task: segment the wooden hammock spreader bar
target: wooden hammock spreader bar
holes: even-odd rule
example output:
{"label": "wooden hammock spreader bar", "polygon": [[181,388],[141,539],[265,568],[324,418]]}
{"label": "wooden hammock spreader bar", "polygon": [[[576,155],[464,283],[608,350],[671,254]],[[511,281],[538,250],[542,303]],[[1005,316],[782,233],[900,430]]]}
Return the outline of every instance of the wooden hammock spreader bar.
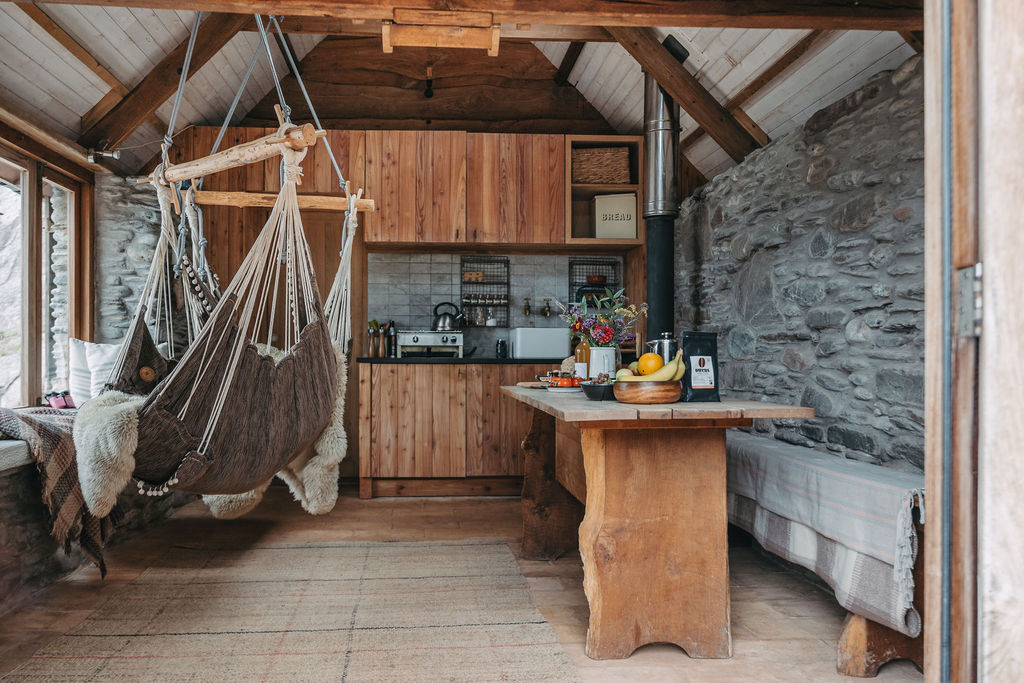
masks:
{"label": "wooden hammock spreader bar", "polygon": [[[188,180],[261,161],[273,157],[279,153],[276,145],[283,143],[293,149],[298,150],[314,145],[318,139],[326,136],[326,131],[317,129],[310,123],[299,126],[293,126],[283,131],[276,132],[253,141],[243,143],[209,156],[171,166],[165,169],[164,176],[168,182]],[[140,180],[140,182],[152,182],[151,176]]]}
{"label": "wooden hammock spreader bar", "polygon": [[[196,190],[194,194],[195,202],[201,205],[229,206],[238,207],[272,207],[278,198],[278,194],[249,192]],[[297,197],[299,210],[319,210],[346,211],[348,207],[348,197],[342,196],[299,194]],[[355,205],[358,212],[371,212],[375,210],[375,203],[373,199],[355,199]]]}

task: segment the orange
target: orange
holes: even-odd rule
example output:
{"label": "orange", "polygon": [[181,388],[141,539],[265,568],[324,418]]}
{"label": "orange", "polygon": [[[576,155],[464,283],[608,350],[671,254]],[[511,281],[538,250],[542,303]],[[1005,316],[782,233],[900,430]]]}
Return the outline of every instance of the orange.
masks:
{"label": "orange", "polygon": [[637,362],[637,368],[640,375],[648,375],[658,370],[664,366],[664,360],[659,354],[651,352],[641,355]]}

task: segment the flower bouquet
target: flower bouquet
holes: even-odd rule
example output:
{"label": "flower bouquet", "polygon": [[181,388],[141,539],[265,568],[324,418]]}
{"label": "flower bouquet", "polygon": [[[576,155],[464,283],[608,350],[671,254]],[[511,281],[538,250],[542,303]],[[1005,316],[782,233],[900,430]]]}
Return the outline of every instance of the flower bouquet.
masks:
{"label": "flower bouquet", "polygon": [[608,288],[606,296],[589,301],[585,299],[568,307],[558,302],[563,311],[559,316],[569,324],[571,334],[585,340],[591,348],[614,347],[633,341],[636,336],[631,328],[647,313],[647,304],[643,303],[638,306],[630,302],[621,289],[614,293]]}

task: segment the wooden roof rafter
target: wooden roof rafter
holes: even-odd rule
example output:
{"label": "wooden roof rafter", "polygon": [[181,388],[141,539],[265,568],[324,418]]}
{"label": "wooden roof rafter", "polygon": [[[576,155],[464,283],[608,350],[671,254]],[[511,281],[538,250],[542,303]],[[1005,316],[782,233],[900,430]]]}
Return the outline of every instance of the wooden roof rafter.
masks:
{"label": "wooden roof rafter", "polygon": [[[170,97],[175,93],[179,80],[179,73],[187,47],[188,37],[166,56],[125,96],[89,129],[84,131],[78,143],[85,147],[105,149],[113,149],[120,145]],[[249,19],[248,15],[222,14],[212,14],[201,22],[196,40],[196,45],[192,58],[189,76],[193,75],[204,65],[239,32]]]}
{"label": "wooden roof rafter", "polygon": [[[115,106],[130,90],[92,55],[88,49],[66,31],[37,4],[30,2],[15,2],[16,6],[60,44],[66,50],[110,87],[110,91],[86,113],[81,116],[81,130],[87,130]],[[149,117],[149,121],[159,128],[166,128],[166,124],[154,114]]]}
{"label": "wooden roof rafter", "polygon": [[[830,32],[818,30],[812,30],[779,58],[753,79],[735,96],[725,104],[725,108],[742,122],[745,119],[754,123],[741,107],[796,62],[828,36]],[[679,146],[684,151],[696,143],[706,132],[703,127],[699,127],[685,137]],[[768,136],[762,132],[763,139],[759,140],[763,147],[768,141]]]}
{"label": "wooden roof rafter", "polygon": [[636,60],[647,73],[651,74],[668,95],[685,111],[737,162],[763,145],[734,115],[725,109],[706,88],[697,81],[660,42],[652,29],[624,27],[605,27],[609,32]]}
{"label": "wooden roof rafter", "polygon": [[[657,26],[869,30],[923,30],[924,0],[875,0],[869,4],[856,0],[693,0],[646,0],[642,4],[631,0],[569,0],[557,3],[528,0],[398,0],[392,3],[373,0],[190,0],[189,9],[216,12],[299,15],[375,21],[394,20],[396,10],[419,10],[453,12],[491,12],[494,23],[588,26]],[[181,0],[55,0],[62,4],[124,6],[152,9],[181,9]]]}

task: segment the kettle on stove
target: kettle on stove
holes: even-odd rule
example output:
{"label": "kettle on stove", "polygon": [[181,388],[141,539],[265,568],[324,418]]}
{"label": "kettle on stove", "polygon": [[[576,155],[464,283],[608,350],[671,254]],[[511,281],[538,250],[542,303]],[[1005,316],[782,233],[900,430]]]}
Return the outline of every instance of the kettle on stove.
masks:
{"label": "kettle on stove", "polygon": [[[441,302],[434,307],[434,319],[432,325],[432,331],[455,331],[461,328],[461,321],[464,317],[458,306],[451,302]],[[439,313],[439,309],[446,306],[451,307],[455,313],[449,312]]]}

